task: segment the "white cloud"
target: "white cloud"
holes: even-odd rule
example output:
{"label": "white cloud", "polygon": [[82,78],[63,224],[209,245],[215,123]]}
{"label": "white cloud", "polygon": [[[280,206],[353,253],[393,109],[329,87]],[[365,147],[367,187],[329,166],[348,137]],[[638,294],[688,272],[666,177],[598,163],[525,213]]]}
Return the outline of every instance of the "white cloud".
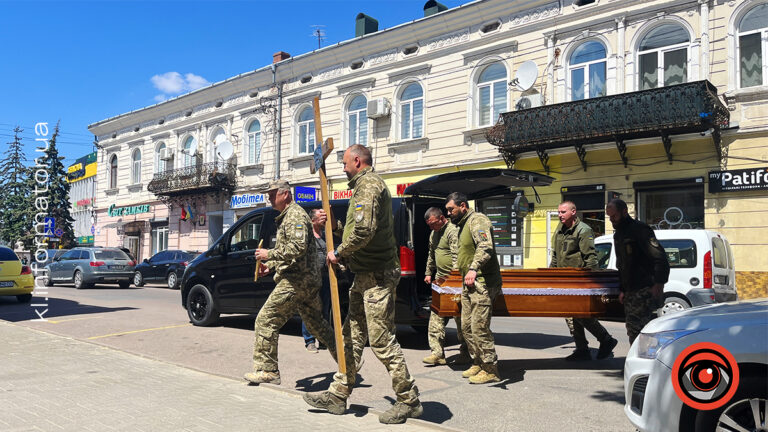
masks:
{"label": "white cloud", "polygon": [[206,79],[198,75],[192,73],[188,73],[182,76],[179,72],[172,71],[159,75],[154,75],[150,80],[155,87],[163,93],[154,97],[155,101],[160,102],[167,99],[170,96],[174,96],[186,92],[193,91],[211,84]]}

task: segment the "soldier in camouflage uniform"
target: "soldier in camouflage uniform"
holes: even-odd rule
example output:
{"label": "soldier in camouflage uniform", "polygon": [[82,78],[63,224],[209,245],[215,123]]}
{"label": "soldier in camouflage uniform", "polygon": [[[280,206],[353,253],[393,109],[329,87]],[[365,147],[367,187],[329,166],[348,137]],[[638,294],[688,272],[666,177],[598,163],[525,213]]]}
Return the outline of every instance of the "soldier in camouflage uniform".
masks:
{"label": "soldier in camouflage uniform", "polygon": [[335,251],[327,253],[328,261],[333,264],[343,261],[355,275],[349,294],[349,310],[342,329],[345,346],[346,375],[337,372],[328,391],[315,394],[304,394],[304,400],[311,406],[328,410],[332,414],[343,414],[346,409],[346,402],[353,389],[363,349],[368,339],[375,355],[386,367],[392,379],[392,385],[397,397],[396,403],[378,418],[383,423],[404,423],[408,417],[419,417],[423,411],[416,385],[408,370],[402,350],[396,339],[394,321],[396,288],[400,278],[400,270],[393,229],[394,225],[390,194],[384,181],[373,170],[370,150],[361,145],[354,145],[347,149],[343,157],[344,171],[350,181],[349,186],[353,193],[349,201],[349,206],[341,243]]}
{"label": "soldier in camouflage uniform", "polygon": [[[597,269],[597,256],[594,244],[594,235],[592,229],[578,218],[576,205],[570,201],[564,201],[558,207],[559,224],[552,239],[553,250],[550,267],[569,267]],[[613,349],[618,343],[599,322],[596,318],[566,318],[566,322],[577,347],[574,352],[565,358],[569,361],[592,360],[585,334],[585,328],[596,337],[600,344],[596,359],[603,359],[612,355]]]}
{"label": "soldier in camouflage uniform", "polygon": [[[447,278],[452,270],[456,268],[458,247],[458,227],[446,219],[441,209],[432,206],[424,213],[425,221],[432,231],[429,238],[429,248],[424,281],[428,284],[432,284],[433,278],[439,284]],[[428,331],[428,338],[431,354],[423,359],[423,363],[435,365],[446,365],[444,346],[448,318],[440,317],[436,312],[432,311],[430,317]],[[458,338],[460,346],[460,353],[454,362],[458,364],[465,364],[471,361],[466,343],[461,330],[461,317],[455,317]]]}
{"label": "soldier in camouflage uniform", "polygon": [[255,254],[257,260],[263,260],[262,268],[258,270],[262,276],[273,270],[276,286],[259,312],[255,322],[254,362],[253,371],[245,374],[244,378],[253,384],[266,383],[281,384],[278,366],[278,342],[279,330],[295,313],[299,314],[309,330],[328,346],[329,351],[336,360],[335,341],[330,324],[322,317],[319,291],[321,286],[320,273],[316,256],[316,247],[310,219],[306,211],[300,206],[293,202],[289,185],[284,179],[271,182],[268,189],[269,198],[273,208],[281,212],[275,219],[277,227],[277,241],[274,249],[256,249]]}
{"label": "soldier in camouflage uniform", "polygon": [[491,221],[487,216],[468,208],[468,199],[463,193],[455,192],[446,197],[446,209],[453,223],[459,227],[459,239],[457,265],[464,279],[461,301],[462,313],[461,317],[463,333],[468,345],[474,364],[461,375],[466,378],[473,384],[482,384],[500,381],[497,365],[497,358],[493,335],[490,329],[493,301],[501,292],[502,287],[500,269],[493,242]]}
{"label": "soldier in camouflage uniform", "polygon": [[670,268],[665,251],[656,238],[652,229],[646,224],[629,217],[626,203],[618,198],[607,203],[606,212],[614,228],[614,248],[616,252],[616,262],[621,282],[621,291],[619,299],[624,305],[626,318],[625,322],[630,344],[639,335],[643,327],[656,316],[656,311],[663,303],[663,286],[668,280]]}

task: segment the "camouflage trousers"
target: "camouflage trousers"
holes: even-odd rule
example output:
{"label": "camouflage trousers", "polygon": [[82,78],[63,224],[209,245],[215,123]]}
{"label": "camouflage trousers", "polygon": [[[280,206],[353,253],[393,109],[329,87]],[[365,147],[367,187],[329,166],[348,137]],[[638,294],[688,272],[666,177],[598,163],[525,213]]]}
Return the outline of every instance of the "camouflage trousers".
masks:
{"label": "camouflage trousers", "polygon": [[640,333],[643,327],[656,317],[656,311],[661,305],[661,299],[654,297],[650,287],[638,290],[630,291],[624,293],[625,324],[631,345]]}
{"label": "camouflage trousers", "polygon": [[367,340],[375,356],[384,364],[392,379],[392,385],[397,397],[397,401],[413,405],[418,401],[418,390],[408,370],[402,350],[396,338],[394,321],[396,288],[400,277],[400,267],[384,271],[365,273],[356,273],[349,294],[349,310],[342,329],[346,361],[346,375],[337,372],[329,389],[332,394],[346,400],[352,392],[355,383],[358,365]]}
{"label": "camouflage trousers", "polygon": [[[431,312],[428,328],[428,341],[431,352],[438,357],[445,357],[444,351],[446,332],[446,328],[449,318],[447,317],[440,317],[435,311]],[[460,351],[469,353],[466,342],[463,336],[463,332],[461,328],[461,316],[453,317],[456,323],[457,329],[457,336],[460,346]]]}
{"label": "camouflage trousers", "polygon": [[585,335],[585,329],[589,331],[600,343],[611,339],[611,336],[605,327],[595,318],[566,318],[565,320],[570,331],[571,336],[574,338],[576,349],[588,349],[588,342]]}
{"label": "camouflage trousers", "polygon": [[488,364],[497,364],[497,357],[493,335],[490,328],[493,301],[500,292],[500,287],[490,289],[476,279],[473,287],[463,286],[461,301],[461,321],[462,331],[475,365]]}
{"label": "camouflage trousers", "polygon": [[255,337],[253,357],[255,371],[278,371],[278,343],[279,331],[289,319],[298,313],[309,331],[328,347],[329,352],[336,360],[336,348],[331,325],[322,317],[321,308],[321,301],[319,295],[320,283],[300,284],[283,279],[279,281],[258,314],[255,321]]}

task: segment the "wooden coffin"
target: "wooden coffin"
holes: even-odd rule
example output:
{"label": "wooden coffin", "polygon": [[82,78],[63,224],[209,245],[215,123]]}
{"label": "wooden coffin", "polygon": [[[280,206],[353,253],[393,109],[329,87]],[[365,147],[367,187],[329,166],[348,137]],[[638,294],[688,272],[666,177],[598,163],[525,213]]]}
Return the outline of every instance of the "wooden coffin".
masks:
{"label": "wooden coffin", "polygon": [[[623,306],[618,302],[619,288],[619,279],[618,272],[614,270],[593,270],[573,268],[542,268],[538,269],[518,269],[502,270],[502,294],[497,297],[493,304],[493,316],[560,317],[624,317]],[[460,315],[463,280],[459,272],[455,271],[440,285],[432,284],[432,310],[444,317]]]}

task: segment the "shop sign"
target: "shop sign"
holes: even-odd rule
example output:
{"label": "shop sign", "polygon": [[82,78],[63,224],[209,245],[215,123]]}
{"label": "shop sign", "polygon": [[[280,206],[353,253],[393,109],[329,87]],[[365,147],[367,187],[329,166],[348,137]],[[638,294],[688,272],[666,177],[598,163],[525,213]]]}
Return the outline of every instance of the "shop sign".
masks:
{"label": "shop sign", "polygon": [[232,209],[254,207],[260,204],[266,203],[266,194],[247,194],[232,195],[231,200],[230,206]]}
{"label": "shop sign", "polygon": [[409,186],[413,184],[413,182],[409,183],[397,184],[396,187],[396,192],[398,197],[403,196],[404,194],[405,189]]}
{"label": "shop sign", "polygon": [[108,209],[108,214],[110,217],[121,216],[132,215],[149,212],[150,210],[150,205],[147,204],[143,205],[129,206],[117,208],[113,203]]}
{"label": "shop sign", "polygon": [[768,167],[756,168],[739,170],[713,171],[709,172],[709,193],[727,192],[734,191],[761,190],[768,189]]}
{"label": "shop sign", "polygon": [[317,191],[315,188],[307,187],[295,186],[294,190],[296,202],[311,202],[317,200]]}
{"label": "shop sign", "polygon": [[92,235],[88,236],[81,236],[77,237],[77,242],[79,245],[83,245],[92,244],[94,243],[94,237],[95,236]]}
{"label": "shop sign", "polygon": [[332,199],[335,200],[347,199],[351,198],[353,191],[351,190],[342,190],[340,191],[333,191],[332,195]]}
{"label": "shop sign", "polygon": [[76,202],[76,206],[79,207],[87,206],[92,204],[92,200],[90,198],[86,198],[84,199],[79,200]]}

